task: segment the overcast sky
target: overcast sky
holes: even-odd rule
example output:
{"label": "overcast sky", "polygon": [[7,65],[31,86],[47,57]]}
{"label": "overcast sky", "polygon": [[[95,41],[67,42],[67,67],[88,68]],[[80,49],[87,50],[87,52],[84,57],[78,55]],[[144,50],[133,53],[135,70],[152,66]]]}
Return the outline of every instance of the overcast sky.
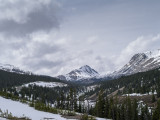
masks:
{"label": "overcast sky", "polygon": [[34,73],[54,76],[67,73],[74,69],[78,68],[84,65],[89,65],[100,73],[103,74],[116,70],[126,64],[135,53],[145,52],[152,50],[159,49],[160,43],[160,0],[0,0],[0,63],[6,64],[6,63],[14,65],[22,69],[31,71]]}

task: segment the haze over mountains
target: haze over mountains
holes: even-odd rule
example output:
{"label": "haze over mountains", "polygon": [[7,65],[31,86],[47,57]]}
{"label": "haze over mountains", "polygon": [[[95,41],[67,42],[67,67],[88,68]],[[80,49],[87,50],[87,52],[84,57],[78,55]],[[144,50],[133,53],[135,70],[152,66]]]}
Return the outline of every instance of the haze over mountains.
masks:
{"label": "haze over mountains", "polygon": [[[59,78],[61,80],[76,82],[82,81],[80,82],[85,83],[87,82],[90,83],[95,81],[96,80],[111,78],[112,79],[117,78],[121,76],[125,76],[133,74],[140,72],[144,72],[150,70],[158,68],[160,65],[160,50],[158,49],[159,50],[150,51],[143,53],[138,53],[134,55],[126,65],[125,65],[120,69],[104,76],[105,75],[100,75],[97,71],[90,67],[91,66],[85,65],[83,66],[78,69],[73,70],[65,75],[60,75],[56,77]],[[0,70],[3,70],[9,72],[14,72],[20,74],[29,74],[27,75],[33,74],[29,71],[27,71],[19,69],[19,68],[12,65],[6,64],[0,64]]]}

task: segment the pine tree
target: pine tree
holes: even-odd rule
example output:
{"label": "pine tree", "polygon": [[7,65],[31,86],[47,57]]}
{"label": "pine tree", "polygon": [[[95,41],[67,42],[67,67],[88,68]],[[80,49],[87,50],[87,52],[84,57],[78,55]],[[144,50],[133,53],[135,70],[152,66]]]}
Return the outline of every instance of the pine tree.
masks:
{"label": "pine tree", "polygon": [[160,88],[158,86],[157,93],[157,98],[159,98],[160,96]]}
{"label": "pine tree", "polygon": [[104,117],[108,118],[109,114],[109,104],[108,97],[106,97],[105,102],[105,108],[104,115],[105,113]]}
{"label": "pine tree", "polygon": [[143,106],[141,106],[141,111],[140,120],[145,120],[145,111]]}
{"label": "pine tree", "polygon": [[118,105],[118,100],[117,95],[115,99],[114,109],[115,113],[114,111],[116,120],[119,120],[120,116],[119,113],[120,115],[119,111],[120,113]]}
{"label": "pine tree", "polygon": [[97,108],[97,112],[99,117],[104,117],[104,113],[105,109],[104,111],[105,107],[105,103],[103,91],[101,90],[98,97],[98,101],[97,104],[98,104]]}
{"label": "pine tree", "polygon": [[144,111],[145,113],[145,120],[151,120],[151,117],[148,109],[148,105],[145,105]]}
{"label": "pine tree", "polygon": [[131,120],[132,118],[132,111],[131,100],[129,96],[127,97],[126,110],[126,114],[127,112],[126,117],[127,120]]}
{"label": "pine tree", "polygon": [[60,108],[63,109],[65,108],[65,99],[64,92],[61,92],[60,103]]}
{"label": "pine tree", "polygon": [[73,111],[73,103],[74,105],[73,100],[73,90],[74,89],[70,88],[69,98],[70,102],[70,110]]}
{"label": "pine tree", "polygon": [[136,98],[135,100],[134,98],[132,110],[133,115],[132,120],[138,120],[138,106]]}
{"label": "pine tree", "polygon": [[157,103],[157,106],[154,112],[153,113],[152,120],[159,120],[160,118],[160,99]]}
{"label": "pine tree", "polygon": [[114,108],[113,110],[114,106],[113,97],[110,98],[109,107],[109,111],[108,118],[116,119],[114,117]]}
{"label": "pine tree", "polygon": [[66,108],[68,110],[70,110],[70,106],[69,108],[70,104],[69,95],[67,95]]}
{"label": "pine tree", "polygon": [[120,120],[125,120],[125,115],[126,111],[124,105],[124,103],[123,103],[120,108],[121,109],[120,116]]}
{"label": "pine tree", "polygon": [[60,98],[58,96],[57,100],[57,104],[56,107],[59,108],[60,108]]}
{"label": "pine tree", "polygon": [[76,90],[72,91],[74,92],[73,102],[74,106],[74,111],[77,111],[77,97]]}
{"label": "pine tree", "polygon": [[78,112],[81,113],[82,111],[82,107],[80,97],[79,99]]}
{"label": "pine tree", "polygon": [[156,108],[153,114],[152,119],[153,120],[159,120],[159,113],[157,108]]}

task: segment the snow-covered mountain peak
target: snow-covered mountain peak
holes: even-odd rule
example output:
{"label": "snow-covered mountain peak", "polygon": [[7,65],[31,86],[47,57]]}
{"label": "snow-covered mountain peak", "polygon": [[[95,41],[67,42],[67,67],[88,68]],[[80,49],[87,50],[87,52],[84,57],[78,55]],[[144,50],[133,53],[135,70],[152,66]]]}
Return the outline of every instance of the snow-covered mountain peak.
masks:
{"label": "snow-covered mountain peak", "polygon": [[85,65],[79,68],[80,69],[85,69],[83,70],[87,69],[91,69],[91,67],[87,65]]}
{"label": "snow-covered mountain peak", "polygon": [[89,66],[87,65],[84,66],[80,67],[79,70],[86,73],[90,74],[90,76],[96,76],[100,74]]}
{"label": "snow-covered mountain peak", "polygon": [[58,78],[62,80],[73,81],[78,81],[83,79],[87,79],[99,76],[99,73],[93,69],[89,66],[87,65],[85,65],[83,66],[78,69],[73,70],[67,74],[65,75],[59,75]]}

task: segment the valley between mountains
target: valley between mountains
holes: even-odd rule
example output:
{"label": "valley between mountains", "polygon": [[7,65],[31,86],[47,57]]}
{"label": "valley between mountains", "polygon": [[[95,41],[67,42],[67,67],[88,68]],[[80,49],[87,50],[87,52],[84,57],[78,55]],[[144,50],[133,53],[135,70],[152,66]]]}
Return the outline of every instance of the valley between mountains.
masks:
{"label": "valley between mountains", "polygon": [[89,120],[104,120],[108,119],[119,120],[158,120],[160,116],[160,50],[151,51],[142,53],[138,53],[133,56],[128,63],[125,64],[121,69],[117,70],[112,73],[104,75],[99,74],[96,70],[87,65],[85,65],[66,74],[53,77],[49,76],[41,75],[37,75],[29,71],[22,70],[12,65],[6,64],[0,64],[0,119],[33,120],[64,120],[68,119]]}

